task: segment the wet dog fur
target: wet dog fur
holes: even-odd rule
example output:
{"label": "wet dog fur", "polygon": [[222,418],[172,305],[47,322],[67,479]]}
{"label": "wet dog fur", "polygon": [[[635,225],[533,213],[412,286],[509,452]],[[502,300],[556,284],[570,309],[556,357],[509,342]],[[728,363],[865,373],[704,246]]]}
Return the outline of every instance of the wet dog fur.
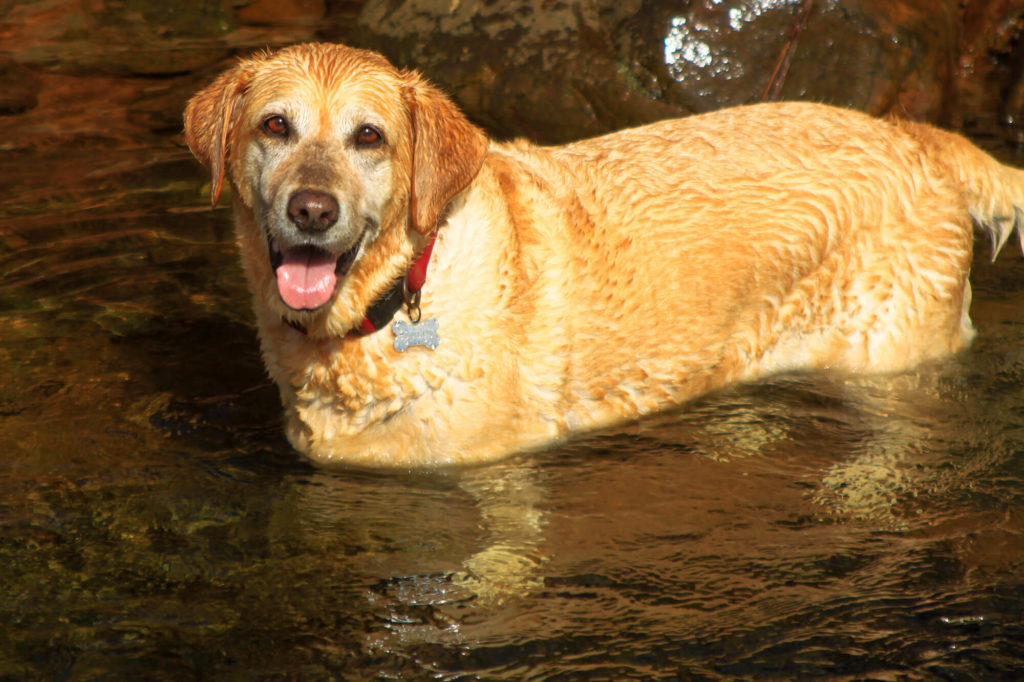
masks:
{"label": "wet dog fur", "polygon": [[[1024,173],[998,163],[960,136],[922,124],[872,118],[857,112],[808,103],[760,104],[670,120],[557,147],[492,141],[419,73],[397,69],[376,53],[328,44],[305,44],[244,59],[191,99],[184,116],[189,147],[211,171],[215,204],[225,181],[231,183],[240,255],[252,294],[266,366],[281,391],[290,443],[317,462],[380,466],[413,466],[484,462],[565,439],[574,433],[636,418],[726,385],[789,370],[831,368],[844,372],[894,372],[962,350],[974,335],[969,313],[973,220],[991,237],[997,253],[1016,225],[1024,200]],[[390,326],[365,336],[354,333],[370,307],[404,278],[433,235],[437,235],[420,304],[424,318],[438,319],[440,346],[396,352]],[[315,292],[282,283],[282,266],[317,280]],[[405,308],[394,319],[410,322]]]}

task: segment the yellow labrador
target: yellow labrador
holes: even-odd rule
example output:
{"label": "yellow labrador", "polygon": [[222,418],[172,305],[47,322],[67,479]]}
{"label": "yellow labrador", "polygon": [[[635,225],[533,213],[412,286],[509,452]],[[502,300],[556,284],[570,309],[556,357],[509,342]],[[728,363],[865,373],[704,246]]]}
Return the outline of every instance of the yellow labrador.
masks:
{"label": "yellow labrador", "polygon": [[894,372],[965,348],[974,333],[969,317],[972,217],[1000,248],[1013,230],[1024,202],[1024,173],[1001,165],[958,135],[916,123],[877,120],[853,111],[806,103],[763,104],[670,120],[558,147],[492,142],[418,73],[396,69],[378,54],[337,45],[307,44],[245,59],[190,100],[184,118],[189,147],[212,172],[214,203],[226,178],[232,184],[241,257],[252,293],[267,368],[281,390],[290,442],[313,460],[385,467],[479,462],[552,443],[579,431],[635,418],[731,383],[789,370],[830,367],[849,372]]}

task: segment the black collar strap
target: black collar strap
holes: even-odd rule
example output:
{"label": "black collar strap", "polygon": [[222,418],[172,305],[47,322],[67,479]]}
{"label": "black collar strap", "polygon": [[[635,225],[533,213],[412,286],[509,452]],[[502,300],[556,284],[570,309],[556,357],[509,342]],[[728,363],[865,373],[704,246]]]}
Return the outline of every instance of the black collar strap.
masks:
{"label": "black collar strap", "polygon": [[366,316],[357,328],[353,329],[350,333],[358,335],[369,335],[386,326],[392,319],[404,303],[404,295],[405,283],[403,278],[381,298],[376,301],[366,312]]}

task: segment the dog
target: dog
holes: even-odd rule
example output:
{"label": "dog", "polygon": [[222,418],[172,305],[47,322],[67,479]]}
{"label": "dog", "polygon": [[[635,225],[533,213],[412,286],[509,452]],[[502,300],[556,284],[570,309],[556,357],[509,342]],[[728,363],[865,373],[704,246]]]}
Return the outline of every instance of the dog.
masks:
{"label": "dog", "polygon": [[1017,225],[1024,205],[1024,172],[1002,165],[962,137],[934,127],[811,103],[756,104],[655,123],[557,147],[491,140],[418,72],[396,68],[378,53],[332,44],[303,44],[243,59],[188,101],[184,128],[191,152],[211,171],[213,205],[230,182],[241,258],[252,296],[265,364],[281,393],[289,442],[316,463],[406,467],[481,463],[563,441],[576,433],[635,419],[731,384],[787,371],[827,368],[850,373],[895,373],[964,350],[975,333],[969,317],[973,223],[992,239],[995,257]]}

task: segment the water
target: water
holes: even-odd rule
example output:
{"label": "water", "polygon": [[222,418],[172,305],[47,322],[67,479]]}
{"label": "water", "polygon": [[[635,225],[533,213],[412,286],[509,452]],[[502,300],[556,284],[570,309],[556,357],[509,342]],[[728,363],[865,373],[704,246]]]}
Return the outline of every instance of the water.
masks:
{"label": "water", "polygon": [[277,677],[300,679],[732,679],[741,678],[1010,679],[1024,662],[1024,263],[1012,247],[992,266],[983,247],[976,261],[973,316],[981,335],[970,352],[898,377],[847,380],[821,373],[791,376],[723,392],[682,409],[529,457],[467,470],[401,474],[318,470],[302,462],[282,440],[277,391],[265,380],[225,209],[207,210],[206,181],[168,117],[116,124],[120,102],[178,101],[191,77],[164,80],[113,79],[111,107],[73,115],[42,95],[41,108],[8,118],[0,145],[0,372],[0,677],[7,679],[169,679]]}

